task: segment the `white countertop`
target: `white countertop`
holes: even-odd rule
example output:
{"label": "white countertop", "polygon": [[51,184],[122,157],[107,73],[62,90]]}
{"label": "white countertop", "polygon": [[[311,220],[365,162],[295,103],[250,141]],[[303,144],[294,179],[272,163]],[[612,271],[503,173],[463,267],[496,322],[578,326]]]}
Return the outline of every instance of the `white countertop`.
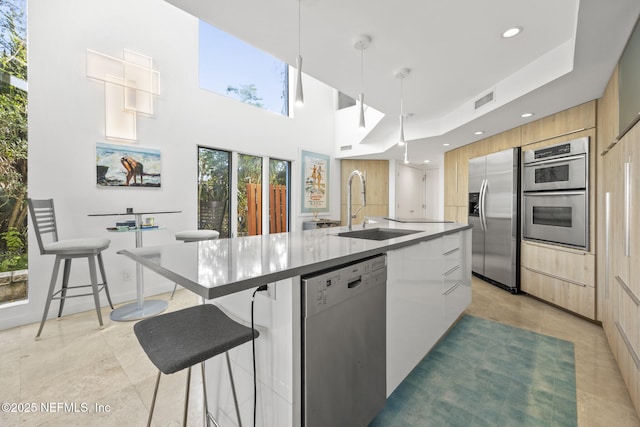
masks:
{"label": "white countertop", "polygon": [[[118,252],[207,299],[215,298],[291,277],[308,274],[375,255],[468,228],[467,224],[447,223],[400,223],[376,218],[376,223],[368,224],[366,228],[383,228],[420,230],[416,233],[382,241],[337,236],[338,232],[346,231],[347,227],[339,227],[235,238],[213,240],[189,243],[175,243],[167,245],[122,250]],[[362,229],[362,224],[357,224],[352,230]]]}

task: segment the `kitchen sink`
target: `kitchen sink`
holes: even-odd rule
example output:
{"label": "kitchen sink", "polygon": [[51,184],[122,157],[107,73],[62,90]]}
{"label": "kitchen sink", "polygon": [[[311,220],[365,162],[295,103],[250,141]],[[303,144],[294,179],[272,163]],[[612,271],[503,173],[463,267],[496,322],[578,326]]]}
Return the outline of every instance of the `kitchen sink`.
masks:
{"label": "kitchen sink", "polygon": [[399,229],[377,228],[371,228],[369,229],[365,229],[343,232],[336,234],[339,236],[344,237],[374,240],[380,241],[403,236],[420,232],[419,230]]}

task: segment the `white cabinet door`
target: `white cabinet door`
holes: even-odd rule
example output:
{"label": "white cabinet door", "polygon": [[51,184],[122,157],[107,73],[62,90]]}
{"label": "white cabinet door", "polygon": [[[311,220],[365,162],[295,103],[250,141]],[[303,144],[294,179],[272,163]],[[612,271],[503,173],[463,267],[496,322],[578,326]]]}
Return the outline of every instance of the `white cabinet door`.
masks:
{"label": "white cabinet door", "polygon": [[387,253],[388,274],[387,283],[387,396],[392,392],[431,349],[471,302],[471,230],[465,230]]}
{"label": "white cabinet door", "polygon": [[442,238],[438,238],[387,253],[388,274],[387,283],[387,396],[391,393],[426,354],[440,337],[444,329],[442,306],[442,277],[441,270]]}

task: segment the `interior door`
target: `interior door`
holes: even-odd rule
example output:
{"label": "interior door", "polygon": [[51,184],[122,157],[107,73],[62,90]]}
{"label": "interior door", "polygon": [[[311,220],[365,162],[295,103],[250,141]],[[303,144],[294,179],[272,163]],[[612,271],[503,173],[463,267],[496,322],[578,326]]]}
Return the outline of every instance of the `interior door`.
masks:
{"label": "interior door", "polygon": [[396,186],[397,204],[396,216],[399,218],[406,218],[410,219],[425,218],[425,198],[426,194],[425,177],[425,172],[424,170],[402,165],[398,165],[398,169]]}

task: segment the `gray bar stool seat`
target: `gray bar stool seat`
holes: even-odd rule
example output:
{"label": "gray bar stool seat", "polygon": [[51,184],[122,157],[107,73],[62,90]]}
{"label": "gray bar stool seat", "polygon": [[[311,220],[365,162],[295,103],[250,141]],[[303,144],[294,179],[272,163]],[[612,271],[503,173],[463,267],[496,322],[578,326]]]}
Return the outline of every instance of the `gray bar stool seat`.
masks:
{"label": "gray bar stool seat", "polygon": [[[100,307],[99,291],[104,290],[111,308],[114,309],[110,296],[101,252],[110,246],[110,240],[103,238],[91,238],[59,240],[58,236],[53,199],[37,200],[28,198],[28,204],[33,228],[36,236],[41,255],[55,255],[55,261],[42,319],[36,337],[39,338],[46,320],[52,300],[56,299],[60,300],[58,318],[62,315],[65,299],[69,298],[93,295],[98,319],[101,329],[103,325]],[[75,258],[88,258],[91,284],[69,286],[69,281],[71,262]],[[54,291],[59,273],[60,262],[64,259],[63,277],[61,289]],[[91,287],[93,292],[73,295],[68,295],[67,292],[79,288]],[[97,259],[102,281],[102,283],[97,283],[96,260]]]}
{"label": "gray bar stool seat", "polygon": [[187,230],[175,234],[175,238],[179,241],[190,242],[213,240],[218,238],[220,233],[215,230]]}
{"label": "gray bar stool seat", "polygon": [[[186,242],[184,243],[212,240],[218,239],[220,233],[215,230],[186,230],[175,234],[176,240]],[[178,284],[176,283],[172,292],[170,299],[172,300],[177,289]]]}
{"label": "gray bar stool seat", "polygon": [[188,407],[191,366],[201,363],[203,383],[205,412],[207,410],[206,389],[204,369],[204,361],[225,352],[238,419],[241,426],[239,411],[228,351],[260,336],[258,331],[240,324],[231,319],[216,306],[211,304],[203,304],[142,320],[134,325],[134,332],[141,346],[151,361],[158,369],[158,373],[147,425],[151,424],[161,374],[171,374],[188,368],[183,423],[186,427]]}

